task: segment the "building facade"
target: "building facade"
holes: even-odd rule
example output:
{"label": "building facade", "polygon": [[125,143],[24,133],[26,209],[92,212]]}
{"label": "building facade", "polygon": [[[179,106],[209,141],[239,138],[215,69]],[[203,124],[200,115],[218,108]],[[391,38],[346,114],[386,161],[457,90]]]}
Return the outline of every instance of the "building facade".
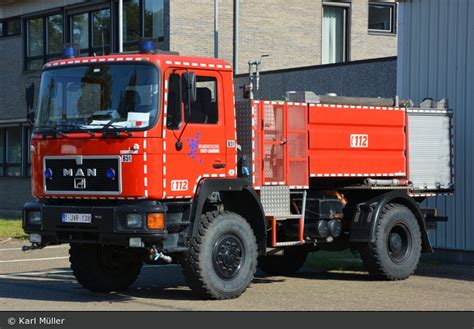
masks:
{"label": "building facade", "polygon": [[[426,205],[436,207],[450,219],[446,222],[438,224],[438,229],[430,235],[435,247],[458,251],[474,251],[474,196],[473,192],[474,180],[472,169],[474,165],[474,136],[473,132],[474,114],[474,22],[471,18],[474,13],[474,3],[469,0],[413,0],[400,2],[400,22],[397,91],[403,97],[411,98],[417,103],[428,97],[435,99],[446,97],[454,113],[454,118],[455,190],[454,196],[442,196],[428,199]],[[472,263],[474,253],[469,253],[469,258]]]}
{"label": "building facade", "polygon": [[[269,55],[263,62],[263,70],[286,69],[382,57],[395,56],[397,52],[397,3],[393,0],[354,0],[350,1],[298,0],[291,1],[277,0],[123,0],[123,49],[127,52],[137,51],[141,37],[156,38],[162,50],[173,50],[184,54],[221,57],[232,63],[237,73],[246,73],[248,61],[257,59],[262,55]],[[0,0],[0,90],[0,211],[5,214],[17,215],[23,203],[31,199],[30,187],[29,140],[32,126],[26,115],[35,109],[41,68],[48,61],[59,58],[66,43],[72,43],[80,49],[81,55],[107,54],[119,51],[119,0]],[[26,100],[28,95],[34,95],[33,102]]]}

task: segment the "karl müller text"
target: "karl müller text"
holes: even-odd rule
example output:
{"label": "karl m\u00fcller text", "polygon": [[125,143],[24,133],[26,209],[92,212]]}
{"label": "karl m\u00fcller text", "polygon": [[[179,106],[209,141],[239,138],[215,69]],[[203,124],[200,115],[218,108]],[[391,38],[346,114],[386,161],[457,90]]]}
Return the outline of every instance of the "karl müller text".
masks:
{"label": "karl m\u00fcller text", "polygon": [[65,320],[64,318],[50,317],[30,317],[32,318],[24,317],[18,317],[17,321],[17,325],[63,325]]}

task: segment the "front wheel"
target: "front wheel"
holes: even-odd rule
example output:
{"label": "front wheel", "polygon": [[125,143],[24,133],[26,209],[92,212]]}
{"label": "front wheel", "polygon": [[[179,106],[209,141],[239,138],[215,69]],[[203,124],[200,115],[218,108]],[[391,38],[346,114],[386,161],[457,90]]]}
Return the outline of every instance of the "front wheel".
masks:
{"label": "front wheel", "polygon": [[120,247],[108,246],[71,244],[70,251],[70,260],[71,268],[78,282],[85,288],[95,292],[104,292],[121,291],[126,289],[135,282],[142,268],[142,261],[128,249]]}
{"label": "front wheel", "polygon": [[418,264],[421,252],[421,234],[417,219],[411,210],[402,205],[396,204],[387,204],[383,209],[377,225],[375,242],[363,244],[359,246],[359,251],[364,265],[370,275],[378,279],[395,280],[401,280],[406,278],[413,274]]}
{"label": "front wheel", "polygon": [[248,222],[239,215],[231,212],[223,212],[213,211],[202,215],[199,223],[198,236],[191,238],[189,250],[182,261],[183,272],[188,284],[193,291],[204,298],[217,299],[227,299],[239,297],[250,284],[254,276],[257,260],[257,245],[254,233]]}

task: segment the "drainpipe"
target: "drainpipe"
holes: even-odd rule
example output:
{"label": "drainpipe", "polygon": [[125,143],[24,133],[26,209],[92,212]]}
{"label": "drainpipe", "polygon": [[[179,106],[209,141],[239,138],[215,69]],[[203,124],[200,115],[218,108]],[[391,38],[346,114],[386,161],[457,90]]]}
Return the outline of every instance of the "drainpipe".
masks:
{"label": "drainpipe", "polygon": [[219,55],[218,50],[218,9],[219,9],[218,4],[219,0],[214,0],[214,57],[217,58],[218,58]]}
{"label": "drainpipe", "polygon": [[239,54],[239,28],[240,6],[240,0],[234,0],[234,20],[233,24],[234,28],[233,35],[234,40],[233,41],[233,64],[234,74],[238,74]]}
{"label": "drainpipe", "polygon": [[123,0],[119,0],[118,5],[118,39],[119,49],[119,53],[122,53],[123,51]]}

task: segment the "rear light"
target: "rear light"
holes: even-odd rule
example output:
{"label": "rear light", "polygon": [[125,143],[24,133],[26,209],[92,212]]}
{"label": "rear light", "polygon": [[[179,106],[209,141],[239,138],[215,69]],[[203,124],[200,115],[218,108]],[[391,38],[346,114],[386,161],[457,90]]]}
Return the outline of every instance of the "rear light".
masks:
{"label": "rear light", "polygon": [[149,213],[147,216],[147,229],[152,230],[163,230],[164,228],[164,214],[162,213]]}

